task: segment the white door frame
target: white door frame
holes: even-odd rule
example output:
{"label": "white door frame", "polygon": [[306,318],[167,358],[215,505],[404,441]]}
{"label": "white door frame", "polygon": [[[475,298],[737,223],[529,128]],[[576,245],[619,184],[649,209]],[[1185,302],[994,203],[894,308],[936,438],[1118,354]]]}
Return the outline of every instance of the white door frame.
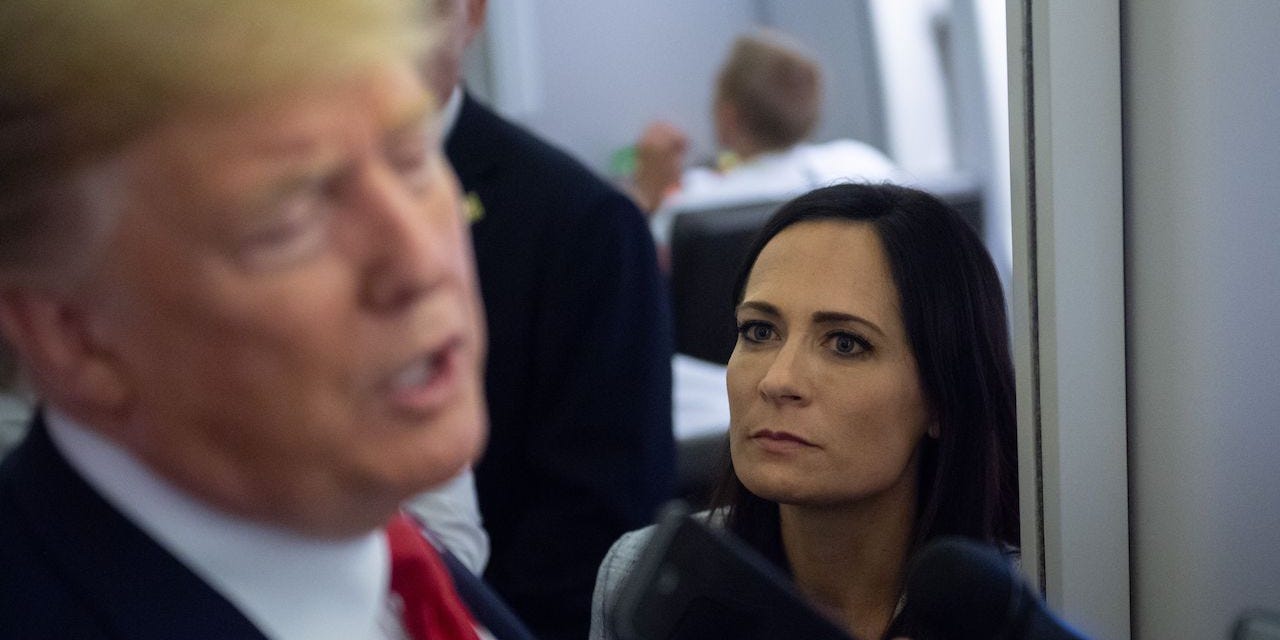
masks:
{"label": "white door frame", "polygon": [[1126,401],[1120,27],[1120,0],[1007,0],[1014,267],[1013,306],[1014,355],[1017,374],[1023,570],[1042,587],[1050,607],[1091,637],[1124,639],[1130,637],[1129,552]]}

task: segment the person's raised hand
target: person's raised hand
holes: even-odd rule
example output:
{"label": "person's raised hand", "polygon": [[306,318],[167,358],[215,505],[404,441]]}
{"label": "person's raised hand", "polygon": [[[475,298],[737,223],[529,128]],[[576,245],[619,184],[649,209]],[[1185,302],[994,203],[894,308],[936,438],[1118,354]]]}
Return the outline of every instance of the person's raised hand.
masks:
{"label": "person's raised hand", "polygon": [[641,207],[649,214],[657,209],[671,192],[678,189],[688,143],[687,136],[680,129],[668,122],[658,121],[647,126],[636,143],[636,164],[634,180],[636,190]]}

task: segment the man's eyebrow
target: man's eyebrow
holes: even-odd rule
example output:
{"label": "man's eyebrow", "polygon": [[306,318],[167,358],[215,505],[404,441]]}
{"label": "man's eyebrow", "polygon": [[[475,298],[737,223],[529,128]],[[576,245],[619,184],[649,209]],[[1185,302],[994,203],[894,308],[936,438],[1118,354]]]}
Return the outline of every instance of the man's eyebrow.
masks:
{"label": "man's eyebrow", "polygon": [[816,324],[833,324],[854,323],[864,325],[882,335],[886,335],[884,331],[875,323],[858,315],[841,312],[831,311],[817,311],[812,314],[812,321]]}
{"label": "man's eyebrow", "polygon": [[[309,186],[342,169],[343,161],[339,153],[331,157],[311,158],[299,162],[261,184],[242,192],[236,199],[236,208],[256,211],[265,209],[298,190]],[[440,112],[431,96],[425,96],[407,107],[386,118],[382,140],[388,144],[410,136],[418,139],[435,129],[434,120]],[[314,141],[304,136],[296,138],[285,138],[259,142],[259,152],[275,156],[300,158],[316,147]]]}
{"label": "man's eyebrow", "polygon": [[324,178],[340,166],[339,162],[330,161],[310,164],[295,168],[266,182],[239,194],[230,205],[246,220],[258,223],[267,223],[274,218],[268,215],[277,204],[293,194],[322,182]]}
{"label": "man's eyebrow", "polygon": [[[341,158],[324,158],[295,167],[245,196],[242,201],[250,206],[266,206],[290,193],[340,169],[342,165]],[[409,135],[418,136],[429,129],[433,118],[439,114],[434,100],[428,96],[388,119],[383,140],[390,141]],[[310,141],[297,141],[287,140],[283,143],[274,145],[271,151],[285,155],[303,152],[311,148]]]}
{"label": "man's eyebrow", "polygon": [[385,124],[383,138],[388,140],[397,138],[407,135],[415,135],[420,134],[433,124],[442,112],[433,98],[427,96],[401,112],[389,118]]}
{"label": "man's eyebrow", "polygon": [[312,185],[341,166],[339,162],[333,159],[301,166],[294,170],[280,176],[266,185],[256,194],[262,200],[268,200],[285,195],[304,187]]}

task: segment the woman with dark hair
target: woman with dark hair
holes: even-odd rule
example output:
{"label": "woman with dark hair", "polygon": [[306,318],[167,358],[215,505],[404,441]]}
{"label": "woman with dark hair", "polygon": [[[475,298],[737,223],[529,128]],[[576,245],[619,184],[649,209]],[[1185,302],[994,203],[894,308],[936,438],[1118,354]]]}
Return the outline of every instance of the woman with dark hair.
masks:
{"label": "woman with dark hair", "polygon": [[[993,262],[974,231],[945,204],[924,192],[892,185],[843,184],[813,191],[788,203],[767,223],[747,257],[734,291],[739,338],[726,371],[730,408],[729,463],[710,516],[790,574],[802,593],[858,639],[929,635],[913,624],[909,602],[903,596],[904,567],[913,551],[940,535],[961,535],[1012,549],[1018,544],[1014,388],[1003,295]],[[635,561],[649,534],[644,530],[623,536],[601,564],[591,638],[612,638],[609,617],[618,584]]]}

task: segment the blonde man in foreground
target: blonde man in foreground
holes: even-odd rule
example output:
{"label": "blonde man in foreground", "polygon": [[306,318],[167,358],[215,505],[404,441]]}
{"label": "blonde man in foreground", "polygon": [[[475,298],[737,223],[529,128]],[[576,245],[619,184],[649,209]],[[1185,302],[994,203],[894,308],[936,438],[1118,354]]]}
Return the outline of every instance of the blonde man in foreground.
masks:
{"label": "blonde man in foreground", "polygon": [[436,104],[413,67],[431,41],[412,4],[387,0],[76,0],[13,0],[0,5],[0,323],[42,405],[26,439],[0,467],[0,636],[30,638],[446,638],[523,637],[503,627],[480,585],[440,557],[398,510],[402,500],[453,477],[475,457],[485,440],[481,374],[484,339],[467,234],[454,181],[430,132]]}

